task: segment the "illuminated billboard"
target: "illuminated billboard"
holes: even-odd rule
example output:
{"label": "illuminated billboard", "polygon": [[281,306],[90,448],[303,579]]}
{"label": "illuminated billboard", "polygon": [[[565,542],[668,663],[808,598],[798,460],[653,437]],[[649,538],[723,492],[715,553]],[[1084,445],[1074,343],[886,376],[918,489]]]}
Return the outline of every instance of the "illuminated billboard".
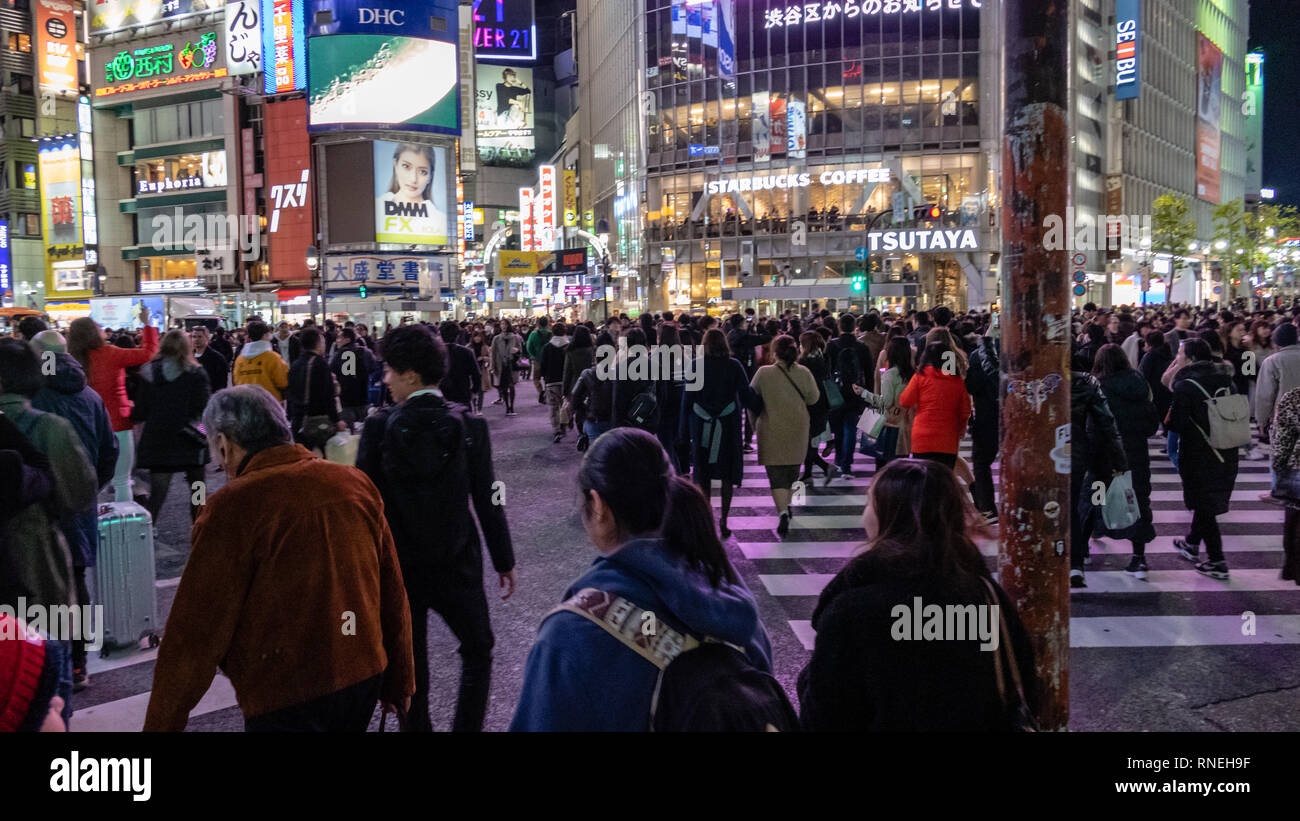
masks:
{"label": "illuminated billboard", "polygon": [[533,0],[474,0],[472,8],[474,54],[479,59],[530,61],[537,60],[535,13]]}
{"label": "illuminated billboard", "polygon": [[380,34],[345,34],[313,37],[308,40],[308,66],[309,129],[316,131],[353,127],[388,128],[460,135],[460,119],[457,47],[454,42]]}
{"label": "illuminated billboard", "polygon": [[225,0],[87,0],[86,6],[89,19],[89,30],[91,34],[101,34],[124,28],[188,15],[197,12],[221,8]]}
{"label": "illuminated billboard", "polygon": [[217,30],[199,31],[144,40],[138,47],[134,43],[118,52],[98,50],[92,75],[95,98],[113,97],[219,78],[228,75]]}
{"label": "illuminated billboard", "polygon": [[76,93],[79,88],[77,65],[77,43],[74,12],[77,6],[69,0],[37,0],[35,40],[37,51],[37,68],[39,84],[42,91]]}
{"label": "illuminated billboard", "polygon": [[375,242],[410,245],[450,245],[454,233],[451,222],[455,209],[447,207],[448,152],[444,148],[422,143],[383,141],[375,141],[373,145],[374,183]]}
{"label": "illuminated billboard", "polygon": [[264,90],[266,94],[285,93],[306,88],[307,82],[304,39],[305,15],[302,0],[262,0],[262,37],[264,81]]}
{"label": "illuminated billboard", "polygon": [[479,64],[477,68],[477,85],[475,105],[475,124],[478,155],[483,164],[523,167],[531,167],[535,157],[535,130],[533,100],[533,73],[531,68]]}
{"label": "illuminated billboard", "polygon": [[1216,204],[1220,204],[1221,190],[1221,150],[1222,136],[1220,122],[1222,99],[1222,84],[1223,52],[1203,33],[1198,32],[1197,131],[1197,197]]}

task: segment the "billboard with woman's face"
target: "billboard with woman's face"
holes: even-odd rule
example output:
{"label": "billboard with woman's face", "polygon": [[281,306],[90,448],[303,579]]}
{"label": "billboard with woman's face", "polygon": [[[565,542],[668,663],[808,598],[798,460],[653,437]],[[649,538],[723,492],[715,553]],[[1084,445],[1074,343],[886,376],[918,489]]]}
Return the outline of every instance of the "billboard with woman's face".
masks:
{"label": "billboard with woman's face", "polygon": [[410,245],[449,245],[455,234],[450,221],[451,210],[447,206],[447,151],[442,147],[413,142],[375,141],[373,147],[375,191],[375,242]]}

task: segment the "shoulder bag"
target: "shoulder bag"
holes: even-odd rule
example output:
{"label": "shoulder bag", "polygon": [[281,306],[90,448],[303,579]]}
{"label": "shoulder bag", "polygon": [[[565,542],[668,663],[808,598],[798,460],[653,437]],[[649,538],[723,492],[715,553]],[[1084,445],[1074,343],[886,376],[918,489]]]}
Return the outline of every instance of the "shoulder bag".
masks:
{"label": "shoulder bag", "polygon": [[314,359],[306,368],[305,379],[304,416],[297,432],[300,442],[310,448],[324,448],[334,431],[334,426],[327,414],[309,415],[312,373],[316,363]]}

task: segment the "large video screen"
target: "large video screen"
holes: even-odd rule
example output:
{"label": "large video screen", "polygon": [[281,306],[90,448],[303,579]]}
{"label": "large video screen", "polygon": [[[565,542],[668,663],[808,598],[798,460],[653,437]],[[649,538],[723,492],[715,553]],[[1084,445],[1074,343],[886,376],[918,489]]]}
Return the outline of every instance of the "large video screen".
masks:
{"label": "large video screen", "polygon": [[447,151],[441,147],[422,143],[387,141],[375,141],[373,145],[375,221],[375,241],[379,243],[395,243],[407,245],[449,245],[455,234],[451,221],[453,209],[447,208]]}
{"label": "large video screen", "polygon": [[457,48],[452,42],[375,34],[346,34],[308,38],[308,63],[309,130],[319,131],[358,126],[423,131],[458,135],[460,129]]}
{"label": "large video screen", "polygon": [[535,157],[535,143],[533,93],[533,74],[531,68],[479,64],[477,68],[476,125],[477,148],[480,161],[487,165],[531,167]]}

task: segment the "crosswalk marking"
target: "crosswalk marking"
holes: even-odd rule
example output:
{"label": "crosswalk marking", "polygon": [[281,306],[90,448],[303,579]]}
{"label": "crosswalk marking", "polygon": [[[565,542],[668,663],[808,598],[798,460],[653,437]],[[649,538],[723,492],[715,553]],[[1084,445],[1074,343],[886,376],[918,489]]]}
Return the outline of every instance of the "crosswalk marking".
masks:
{"label": "crosswalk marking", "polygon": [[[76,710],[72,717],[71,728],[77,732],[135,732],[143,728],[151,693],[147,691],[120,699]],[[216,675],[209,689],[190,713],[191,718],[237,706],[235,692],[228,678],[222,675]]]}
{"label": "crosswalk marking", "polygon": [[[867,497],[865,493],[810,494],[806,491],[813,486],[806,484],[804,499],[795,505],[796,509],[804,507],[865,506]],[[733,497],[732,509],[741,507],[752,508],[758,507],[775,509],[770,495],[764,495],[737,495]],[[1150,501],[1154,504],[1175,503],[1179,505],[1183,503],[1183,491],[1179,490],[1152,490]],[[1230,502],[1235,503],[1257,503],[1261,501],[1259,491],[1251,490],[1235,490],[1231,495]],[[710,499],[715,508],[721,508],[722,499],[716,495]],[[1000,493],[995,491],[995,498],[1000,501]],[[865,479],[863,484],[870,484]]]}
{"label": "crosswalk marking", "polygon": [[[1277,569],[1241,569],[1230,571],[1230,579],[1221,581],[1209,578],[1192,569],[1182,570],[1150,571],[1147,580],[1139,580],[1124,571],[1095,571],[1087,573],[1087,588],[1078,592],[1091,594],[1152,592],[1171,593],[1266,591],[1293,591],[1297,589],[1294,582],[1281,580]],[[834,575],[817,573],[765,574],[759,573],[759,577],[767,591],[774,596],[819,596]]]}
{"label": "crosswalk marking", "polygon": [[[863,539],[802,542],[796,541],[737,542],[739,549],[746,558],[752,560],[791,559],[849,559],[863,548]],[[1280,538],[1274,535],[1243,535],[1227,537],[1224,546],[1225,553],[1252,552],[1282,553]],[[1109,539],[1095,539],[1090,542],[1093,554],[1127,556],[1132,552],[1131,542]],[[1167,555],[1176,553],[1173,536],[1159,536],[1144,549],[1147,555]],[[1000,546],[994,541],[981,541],[977,544],[983,556],[996,557]]]}

